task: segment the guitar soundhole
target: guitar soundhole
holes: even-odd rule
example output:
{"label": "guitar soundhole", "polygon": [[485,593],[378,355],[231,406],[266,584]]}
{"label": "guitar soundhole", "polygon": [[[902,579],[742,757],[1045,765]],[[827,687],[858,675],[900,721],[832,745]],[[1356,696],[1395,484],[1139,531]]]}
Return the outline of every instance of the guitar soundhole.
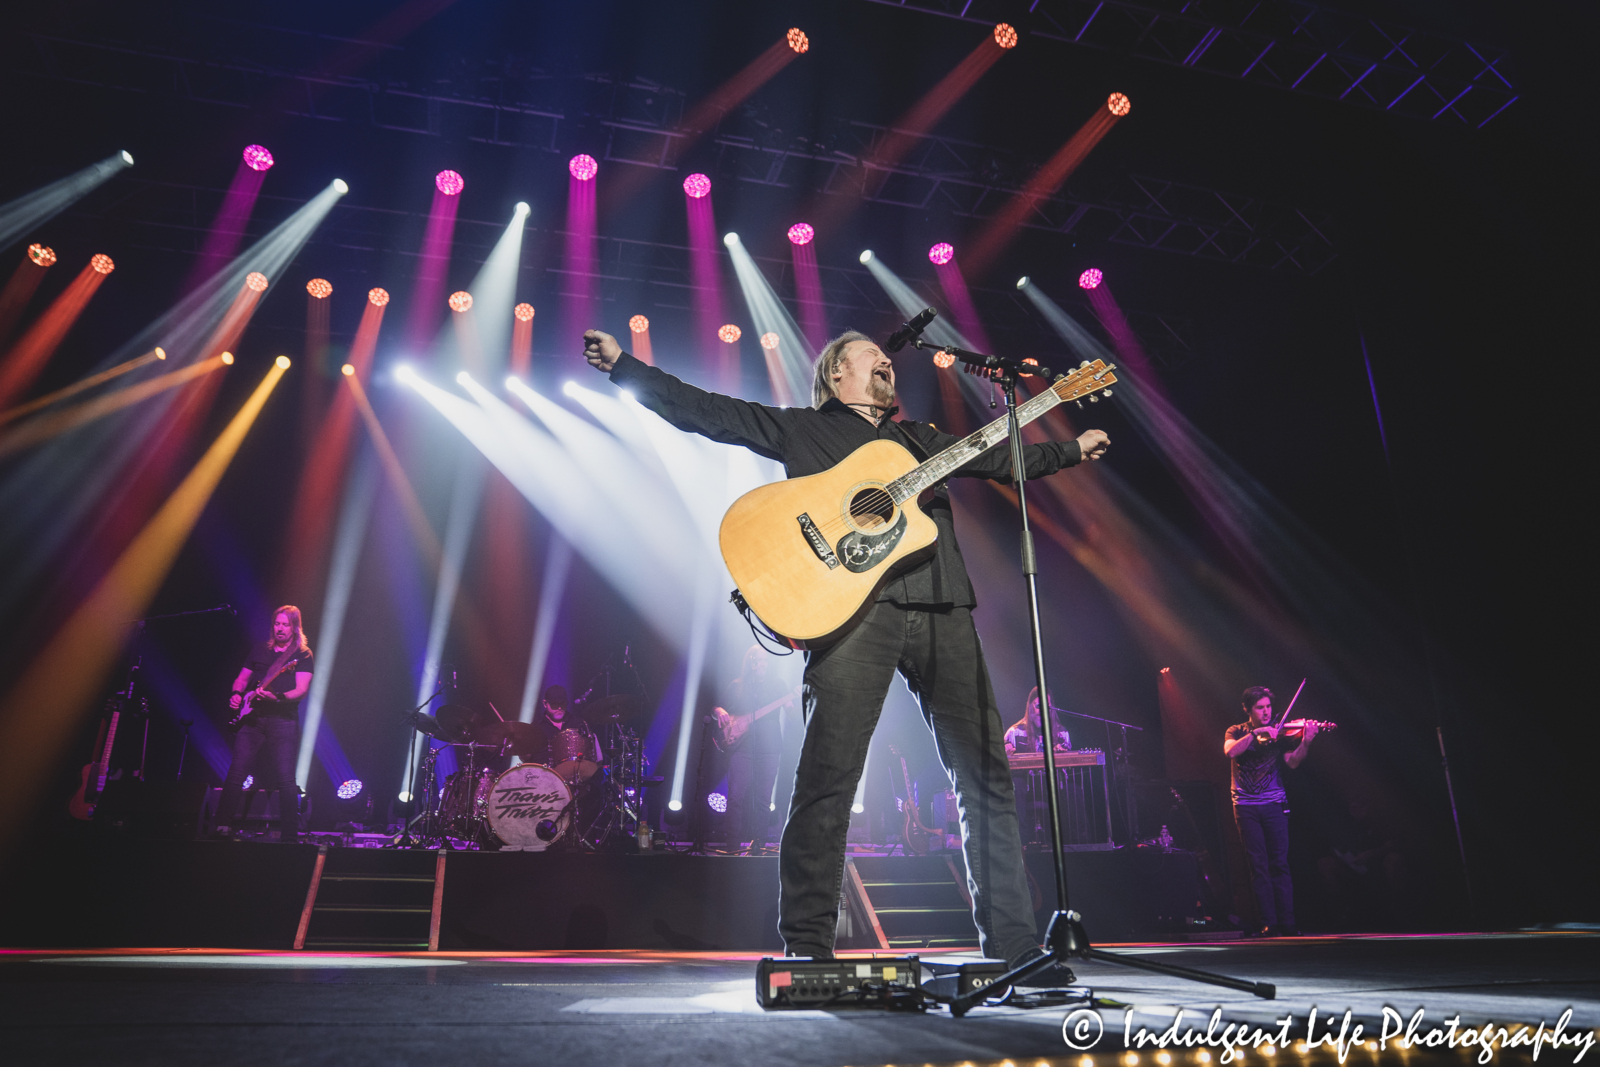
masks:
{"label": "guitar soundhole", "polygon": [[889,494],[879,487],[863,488],[851,498],[849,509],[851,517],[857,526],[864,530],[875,530],[888,525],[894,514],[894,504]]}

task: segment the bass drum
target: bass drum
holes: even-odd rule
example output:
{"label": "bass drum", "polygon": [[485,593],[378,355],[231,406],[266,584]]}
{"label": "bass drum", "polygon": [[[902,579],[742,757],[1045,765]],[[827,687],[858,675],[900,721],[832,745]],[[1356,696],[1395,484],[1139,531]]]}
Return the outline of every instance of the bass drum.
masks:
{"label": "bass drum", "polygon": [[541,764],[525,763],[499,774],[489,792],[487,814],[491,830],[508,850],[543,851],[560,839],[570,828],[573,816],[571,793],[566,781],[551,768]]}

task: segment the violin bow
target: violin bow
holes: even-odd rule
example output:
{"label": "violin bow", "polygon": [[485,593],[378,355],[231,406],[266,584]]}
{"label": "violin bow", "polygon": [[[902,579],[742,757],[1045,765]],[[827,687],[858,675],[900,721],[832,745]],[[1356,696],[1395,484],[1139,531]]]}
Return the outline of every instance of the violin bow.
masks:
{"label": "violin bow", "polygon": [[1282,716],[1275,721],[1274,725],[1278,725],[1287,721],[1294,705],[1303,689],[1308,679],[1304,677],[1288,705],[1284,711]]}

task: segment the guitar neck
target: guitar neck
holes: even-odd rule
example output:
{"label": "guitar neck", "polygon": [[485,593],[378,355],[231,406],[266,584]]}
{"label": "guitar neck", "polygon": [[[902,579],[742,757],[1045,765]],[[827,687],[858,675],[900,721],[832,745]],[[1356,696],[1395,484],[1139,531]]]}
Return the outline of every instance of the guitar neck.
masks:
{"label": "guitar neck", "polygon": [[[886,486],[896,505],[912,499],[1007,439],[1009,434],[1008,417],[1002,416],[941,452]],[[1060,378],[1049,388],[1017,407],[1018,423],[1025,426],[1063,402],[1097,392],[1118,381],[1111,373],[1115,366],[1097,362]]]}

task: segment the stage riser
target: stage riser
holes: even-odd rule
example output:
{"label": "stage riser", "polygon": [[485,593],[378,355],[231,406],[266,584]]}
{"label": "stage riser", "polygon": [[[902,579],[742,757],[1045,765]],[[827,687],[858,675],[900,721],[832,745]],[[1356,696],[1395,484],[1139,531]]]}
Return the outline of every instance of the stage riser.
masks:
{"label": "stage riser", "polygon": [[[440,949],[503,951],[605,949],[782,950],[777,934],[777,859],[662,855],[583,855],[531,853],[451,853],[447,861],[440,927]],[[115,839],[77,845],[37,847],[14,857],[0,877],[0,943],[7,947],[195,947],[283,949],[291,948],[317,853],[316,847],[222,842],[135,842]],[[1086,914],[1091,935],[1102,942],[1156,936],[1158,915],[1184,914],[1193,898],[1194,866],[1192,856],[1125,852],[1069,853],[1072,906]],[[342,850],[340,859],[374,872],[433,876],[436,853]],[[1041,924],[1054,902],[1050,857],[1030,854],[1027,861],[1039,894]],[[872,860],[874,865],[938,869],[928,861],[893,857]]]}

